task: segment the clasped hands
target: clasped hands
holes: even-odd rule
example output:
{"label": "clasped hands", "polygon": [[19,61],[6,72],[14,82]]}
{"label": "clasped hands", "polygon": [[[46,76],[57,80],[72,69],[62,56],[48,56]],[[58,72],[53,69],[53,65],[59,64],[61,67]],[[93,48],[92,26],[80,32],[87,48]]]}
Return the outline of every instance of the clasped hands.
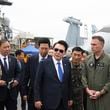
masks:
{"label": "clasped hands", "polygon": [[95,100],[99,98],[101,96],[101,92],[100,91],[92,90],[88,89],[90,88],[86,88],[86,90],[90,98],[91,99]]}
{"label": "clasped hands", "polygon": [[[11,80],[9,83],[11,84],[12,82],[12,87],[13,87],[17,86],[19,82],[16,80]],[[0,86],[4,86],[8,84],[7,83],[5,80],[0,80]]]}

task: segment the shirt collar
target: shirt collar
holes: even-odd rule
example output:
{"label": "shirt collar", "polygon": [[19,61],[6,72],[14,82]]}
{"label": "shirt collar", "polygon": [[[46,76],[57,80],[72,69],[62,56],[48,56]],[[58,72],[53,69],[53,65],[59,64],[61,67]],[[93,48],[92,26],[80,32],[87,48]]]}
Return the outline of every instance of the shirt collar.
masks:
{"label": "shirt collar", "polygon": [[62,64],[62,60],[59,61],[57,60],[53,57],[52,57],[55,64],[59,63],[58,62]]}
{"label": "shirt collar", "polygon": [[[43,58],[40,53],[39,54],[39,60],[40,62],[42,58]],[[44,58],[47,59],[48,57],[48,56],[47,54]]]}
{"label": "shirt collar", "polygon": [[8,58],[8,56],[3,56],[1,53],[0,55],[0,59],[6,58],[7,60]]}

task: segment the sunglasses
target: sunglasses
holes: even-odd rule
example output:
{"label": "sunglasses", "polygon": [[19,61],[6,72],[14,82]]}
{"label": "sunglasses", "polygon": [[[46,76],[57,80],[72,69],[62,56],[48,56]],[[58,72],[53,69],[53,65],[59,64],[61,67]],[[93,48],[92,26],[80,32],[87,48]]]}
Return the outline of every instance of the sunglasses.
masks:
{"label": "sunglasses", "polygon": [[56,48],[54,48],[54,51],[56,52],[60,51],[58,52],[62,53],[64,52],[64,50]]}

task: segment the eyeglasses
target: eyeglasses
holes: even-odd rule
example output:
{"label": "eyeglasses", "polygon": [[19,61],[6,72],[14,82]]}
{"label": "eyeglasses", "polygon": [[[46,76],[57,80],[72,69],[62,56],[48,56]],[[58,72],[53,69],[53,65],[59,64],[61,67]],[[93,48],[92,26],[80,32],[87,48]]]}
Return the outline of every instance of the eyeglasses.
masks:
{"label": "eyeglasses", "polygon": [[58,52],[62,53],[64,52],[64,50],[56,48],[54,48],[54,51],[56,52],[60,51]]}

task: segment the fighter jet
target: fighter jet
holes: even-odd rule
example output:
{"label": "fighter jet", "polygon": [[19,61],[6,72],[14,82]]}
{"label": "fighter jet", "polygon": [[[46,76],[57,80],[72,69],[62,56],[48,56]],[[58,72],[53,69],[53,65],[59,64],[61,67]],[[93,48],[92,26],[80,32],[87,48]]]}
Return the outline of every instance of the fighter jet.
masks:
{"label": "fighter jet", "polygon": [[8,5],[9,6],[13,4],[7,0],[0,0],[0,5]]}

